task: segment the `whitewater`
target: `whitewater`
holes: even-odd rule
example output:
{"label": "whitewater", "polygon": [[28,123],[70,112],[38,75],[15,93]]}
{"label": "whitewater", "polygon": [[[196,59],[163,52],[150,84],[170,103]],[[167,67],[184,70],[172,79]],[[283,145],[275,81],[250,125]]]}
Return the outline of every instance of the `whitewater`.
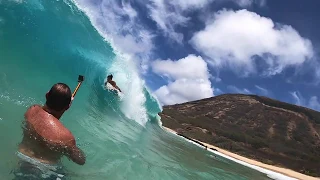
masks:
{"label": "whitewater", "polygon": [[[71,108],[64,114],[61,120],[66,127],[73,133],[80,148],[85,152],[87,161],[84,166],[76,165],[65,158],[61,159],[67,174],[63,179],[82,180],[127,179],[133,180],[138,179],[206,179],[210,180],[215,179],[270,179],[267,174],[272,172],[260,172],[235,162],[230,158],[202,149],[181,138],[167,132],[161,128],[161,121],[158,114],[162,109],[157,100],[149,91],[140,75],[140,68],[130,55],[122,52],[114,44],[112,37],[101,32],[95,23],[90,18],[92,14],[77,2],[66,0],[47,1],[41,0],[13,0],[9,1],[0,1],[0,135],[1,142],[0,165],[0,179],[8,180],[13,178],[12,170],[18,164],[17,145],[21,142],[22,134],[21,125],[24,113],[30,105],[45,103],[45,94],[54,83],[63,82],[69,85],[72,89],[76,88],[78,75],[85,75],[85,80],[76,96]],[[115,80],[124,93],[123,97],[119,98],[115,94],[104,89],[103,85],[108,74],[113,74]]]}

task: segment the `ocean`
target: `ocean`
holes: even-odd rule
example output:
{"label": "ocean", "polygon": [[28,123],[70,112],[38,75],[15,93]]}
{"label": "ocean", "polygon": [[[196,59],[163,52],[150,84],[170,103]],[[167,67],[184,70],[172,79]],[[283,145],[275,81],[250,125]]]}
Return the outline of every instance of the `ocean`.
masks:
{"label": "ocean", "polygon": [[[8,180],[13,178],[12,169],[17,166],[18,159],[16,155],[17,147],[22,138],[22,127],[23,115],[29,106],[35,104],[43,104],[45,100],[45,94],[56,82],[63,82],[69,85],[72,89],[76,88],[78,75],[85,75],[85,80],[77,94],[71,108],[63,116],[61,120],[66,127],[70,129],[76,138],[77,143],[87,156],[87,163],[83,166],[76,165],[64,157],[62,161],[67,173],[65,179],[84,180],[127,179],[131,180],[144,179],[162,180],[206,179],[210,180],[233,179],[237,180],[254,179],[264,180],[271,179],[269,174],[260,172],[197,146],[183,139],[165,131],[161,127],[161,119],[157,114],[161,111],[161,107],[155,97],[153,97],[141,78],[136,64],[120,52],[101,36],[88,17],[73,1],[65,0],[0,0],[0,129],[1,147],[0,160],[0,180]],[[106,77],[111,72],[115,80],[125,93],[121,98],[103,88]]]}

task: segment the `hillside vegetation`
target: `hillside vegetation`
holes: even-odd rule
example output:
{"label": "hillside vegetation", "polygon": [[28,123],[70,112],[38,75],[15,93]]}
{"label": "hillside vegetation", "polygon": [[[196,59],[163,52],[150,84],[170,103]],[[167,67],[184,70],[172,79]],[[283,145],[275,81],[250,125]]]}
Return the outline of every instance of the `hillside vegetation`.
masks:
{"label": "hillside vegetation", "polygon": [[320,176],[320,113],[310,109],[282,102],[265,97],[251,95],[231,94],[228,94],[206,99],[177,105],[165,106],[160,116],[164,126],[174,130],[183,135],[189,137],[223,148],[235,153],[269,164],[289,168],[308,175],[316,176]]}

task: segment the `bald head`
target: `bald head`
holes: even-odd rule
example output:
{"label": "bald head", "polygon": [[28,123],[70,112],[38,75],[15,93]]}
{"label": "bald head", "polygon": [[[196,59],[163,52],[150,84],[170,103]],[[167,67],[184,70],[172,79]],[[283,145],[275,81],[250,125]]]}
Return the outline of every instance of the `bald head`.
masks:
{"label": "bald head", "polygon": [[71,100],[72,95],[71,92],[70,88],[66,84],[62,83],[58,83],[54,85],[53,85],[49,92],[47,93],[46,98],[46,105],[50,108],[56,111],[60,111],[65,110],[69,107]]}

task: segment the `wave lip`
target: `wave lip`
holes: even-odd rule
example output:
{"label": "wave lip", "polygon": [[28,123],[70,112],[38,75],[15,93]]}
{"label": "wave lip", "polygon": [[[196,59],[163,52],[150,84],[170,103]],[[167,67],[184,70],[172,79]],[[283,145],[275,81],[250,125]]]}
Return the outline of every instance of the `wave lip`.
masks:
{"label": "wave lip", "polygon": [[[141,79],[139,71],[141,68],[137,66],[136,61],[135,52],[123,52],[127,49],[117,46],[119,45],[118,41],[120,37],[125,39],[127,36],[123,37],[115,32],[117,31],[113,29],[104,30],[102,25],[99,25],[99,19],[101,22],[101,18],[97,12],[93,10],[90,4],[80,0],[72,0],[76,7],[84,13],[89,19],[93,27],[95,28],[102,38],[104,38],[111,46],[115,55],[115,57],[111,65],[106,69],[106,73],[105,77],[110,74],[114,74],[114,79],[123,92],[123,96],[120,107],[123,114],[128,118],[135,121],[143,126],[150,120],[148,115],[149,113],[146,104],[157,103],[157,107],[161,107],[157,100],[153,101],[151,100],[155,99],[147,89],[145,84],[143,80]],[[107,19],[110,18],[116,18],[109,14]],[[147,96],[151,96],[151,99],[146,97]],[[114,21],[109,23],[115,23]],[[143,52],[140,49],[139,52]],[[148,50],[144,52],[150,52]],[[117,26],[115,25],[109,25],[112,26]]]}

